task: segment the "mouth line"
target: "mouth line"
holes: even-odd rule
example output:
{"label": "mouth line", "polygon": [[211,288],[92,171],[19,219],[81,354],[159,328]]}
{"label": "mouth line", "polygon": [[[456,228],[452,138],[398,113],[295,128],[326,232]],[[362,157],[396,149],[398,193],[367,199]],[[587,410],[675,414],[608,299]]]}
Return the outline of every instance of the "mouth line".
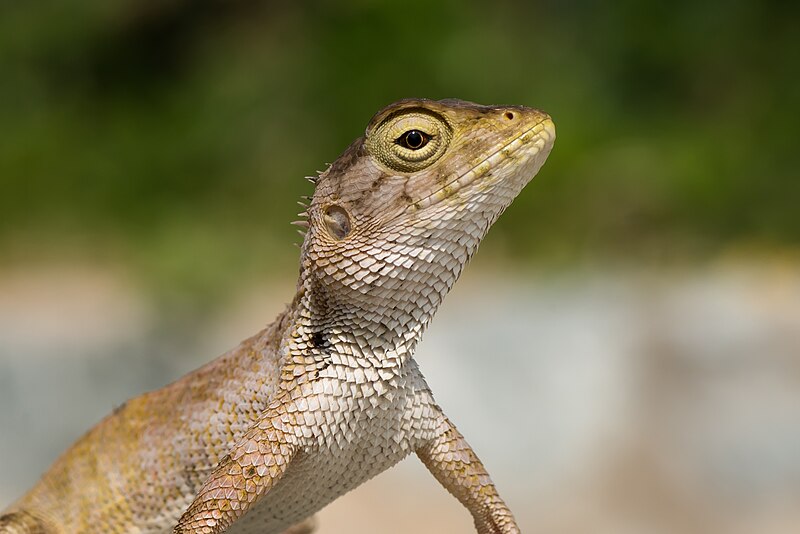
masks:
{"label": "mouth line", "polygon": [[421,209],[440,201],[458,191],[489,173],[500,162],[510,158],[529,143],[542,142],[532,157],[539,153],[550,139],[550,135],[543,136],[538,134],[545,131],[544,124],[548,119],[543,119],[521,133],[490,154],[476,165],[460,175],[450,180],[438,190],[414,203],[415,207]]}

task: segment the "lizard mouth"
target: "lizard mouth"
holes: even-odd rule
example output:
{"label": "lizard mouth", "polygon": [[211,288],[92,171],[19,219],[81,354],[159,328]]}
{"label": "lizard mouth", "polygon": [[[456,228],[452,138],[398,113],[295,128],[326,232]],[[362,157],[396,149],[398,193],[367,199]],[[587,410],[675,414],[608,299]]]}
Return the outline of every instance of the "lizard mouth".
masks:
{"label": "lizard mouth", "polygon": [[[469,170],[451,179],[438,190],[416,202],[414,206],[420,209],[430,206],[446,198],[487,175],[505,161],[515,159],[520,151],[528,149],[525,159],[519,163],[523,166],[530,166],[531,162],[535,162],[534,168],[525,182],[526,183],[535,175],[544,160],[540,155],[546,156],[549,152],[546,148],[551,147],[555,137],[555,126],[549,117],[543,119],[513,138]],[[509,167],[517,167],[516,163],[509,162]]]}

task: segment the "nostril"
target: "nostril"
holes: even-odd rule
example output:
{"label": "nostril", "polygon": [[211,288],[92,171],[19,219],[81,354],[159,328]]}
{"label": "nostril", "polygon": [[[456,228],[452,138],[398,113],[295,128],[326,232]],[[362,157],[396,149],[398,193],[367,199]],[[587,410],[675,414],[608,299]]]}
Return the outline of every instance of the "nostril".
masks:
{"label": "nostril", "polygon": [[513,120],[515,116],[513,112],[509,111],[507,111],[504,115],[507,120]]}

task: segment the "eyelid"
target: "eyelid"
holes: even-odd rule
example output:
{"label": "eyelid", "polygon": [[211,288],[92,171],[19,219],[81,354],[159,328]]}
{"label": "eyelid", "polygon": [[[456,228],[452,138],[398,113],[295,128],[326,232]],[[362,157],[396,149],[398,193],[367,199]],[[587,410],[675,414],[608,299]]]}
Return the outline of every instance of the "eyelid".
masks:
{"label": "eyelid", "polygon": [[[391,172],[409,173],[419,171],[435,163],[446,151],[453,136],[452,126],[444,117],[430,110],[421,108],[401,110],[388,116],[368,131],[365,142],[371,155]],[[407,146],[404,140],[405,135],[411,130],[418,130],[425,138],[425,143],[415,149]]]}

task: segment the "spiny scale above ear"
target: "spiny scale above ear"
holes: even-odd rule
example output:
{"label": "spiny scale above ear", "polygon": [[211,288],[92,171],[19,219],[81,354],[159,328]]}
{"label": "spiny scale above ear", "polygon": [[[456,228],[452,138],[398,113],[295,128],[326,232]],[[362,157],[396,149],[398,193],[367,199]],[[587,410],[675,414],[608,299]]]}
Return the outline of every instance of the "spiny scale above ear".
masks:
{"label": "spiny scale above ear", "polygon": [[[296,203],[303,209],[298,215],[301,219],[289,223],[298,227],[297,231],[301,236],[304,239],[309,226],[308,217],[309,216],[308,211],[309,205],[312,199],[312,195],[301,195],[300,200]],[[305,179],[316,186],[319,176],[323,173],[317,171],[315,176],[305,176]],[[300,243],[294,243],[299,247]]]}
{"label": "spiny scale above ear", "polygon": [[[317,183],[319,178],[325,171],[323,170],[317,170],[316,172],[315,170],[316,176],[305,176],[304,178],[309,182],[315,185],[315,187]],[[326,164],[326,168],[331,166],[329,165],[331,164]]]}

